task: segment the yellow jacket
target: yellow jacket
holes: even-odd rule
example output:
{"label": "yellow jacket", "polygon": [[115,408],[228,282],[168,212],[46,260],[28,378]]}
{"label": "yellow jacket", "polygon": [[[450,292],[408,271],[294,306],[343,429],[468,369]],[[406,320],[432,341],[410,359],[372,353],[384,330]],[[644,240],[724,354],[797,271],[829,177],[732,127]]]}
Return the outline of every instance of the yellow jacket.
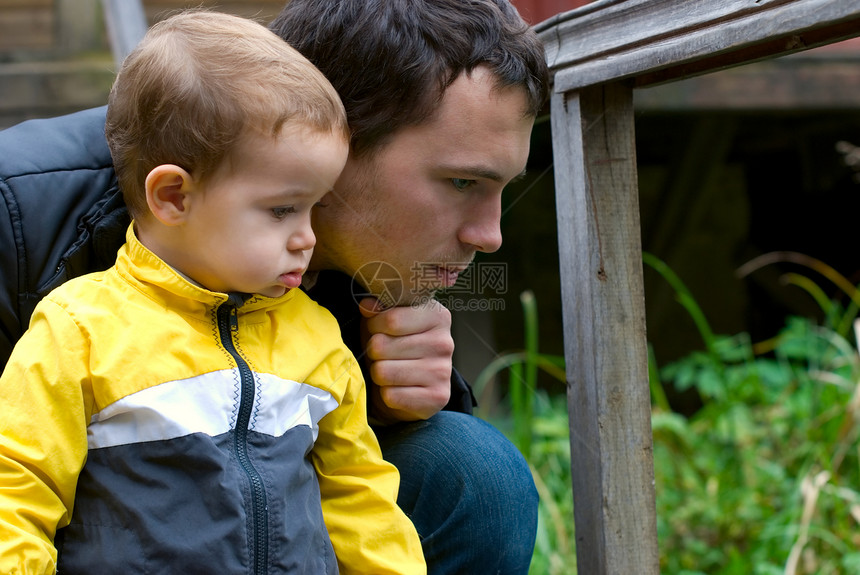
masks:
{"label": "yellow jacket", "polygon": [[396,469],[382,459],[378,444],[367,422],[364,383],[355,359],[342,342],[335,318],[297,289],[279,298],[241,297],[206,291],[185,280],[137,241],[130,227],[114,268],[69,281],[41,301],[0,379],[0,572],[53,573],[58,563],[63,574],[107,572],[332,573],[405,574],[426,572],[416,529],[395,504],[399,478]]}

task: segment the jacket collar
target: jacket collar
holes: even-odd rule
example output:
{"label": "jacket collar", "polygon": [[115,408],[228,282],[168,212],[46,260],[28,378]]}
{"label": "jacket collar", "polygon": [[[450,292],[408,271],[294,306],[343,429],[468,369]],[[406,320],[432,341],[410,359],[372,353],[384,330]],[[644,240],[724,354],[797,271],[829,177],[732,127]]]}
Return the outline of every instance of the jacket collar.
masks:
{"label": "jacket collar", "polygon": [[227,301],[246,312],[266,308],[279,304],[292,298],[295,290],[291,290],[276,299],[256,294],[213,292],[197,284],[170,266],[141,243],[134,232],[133,222],[126,230],[126,242],[117,252],[116,271],[146,296],[181,312],[196,314],[216,308]]}

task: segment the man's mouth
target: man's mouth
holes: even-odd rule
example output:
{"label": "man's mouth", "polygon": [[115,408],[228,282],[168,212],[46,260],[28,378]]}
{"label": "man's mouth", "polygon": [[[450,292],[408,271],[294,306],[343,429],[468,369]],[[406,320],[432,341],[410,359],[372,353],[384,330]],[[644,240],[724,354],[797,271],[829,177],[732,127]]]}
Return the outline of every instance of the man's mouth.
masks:
{"label": "man's mouth", "polygon": [[461,264],[448,264],[450,265],[439,266],[437,269],[437,273],[443,289],[445,288],[449,288],[455,285],[460,275],[468,266],[468,264],[463,265]]}

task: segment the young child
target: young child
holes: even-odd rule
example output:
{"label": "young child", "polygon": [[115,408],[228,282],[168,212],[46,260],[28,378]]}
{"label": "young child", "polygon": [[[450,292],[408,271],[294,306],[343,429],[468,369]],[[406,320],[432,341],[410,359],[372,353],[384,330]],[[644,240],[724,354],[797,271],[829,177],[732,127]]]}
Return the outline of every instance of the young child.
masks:
{"label": "young child", "polygon": [[66,282],[41,302],[0,379],[0,572],[89,573],[425,573],[425,567],[416,530],[396,505],[398,472],[383,460],[367,420],[364,384],[356,361],[342,342],[336,321],[298,289],[315,243],[310,212],[332,188],[347,159],[347,119],[335,90],[316,68],[263,25],[224,14],[197,11],[179,14],[155,25],[124,63],[110,96],[106,130],[119,182],[134,220],[113,268]]}

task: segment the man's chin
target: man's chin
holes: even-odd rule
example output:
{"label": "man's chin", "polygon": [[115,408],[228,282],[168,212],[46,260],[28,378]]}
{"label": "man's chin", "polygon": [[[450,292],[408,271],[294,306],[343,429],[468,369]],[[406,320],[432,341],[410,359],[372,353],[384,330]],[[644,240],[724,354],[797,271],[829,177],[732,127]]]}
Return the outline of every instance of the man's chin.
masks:
{"label": "man's chin", "polygon": [[386,309],[393,307],[418,307],[426,304],[435,298],[436,293],[444,288],[442,286],[438,286],[431,289],[426,289],[418,291],[409,290],[401,286],[399,290],[388,286],[386,288],[367,295],[374,295],[377,299],[382,307]]}

